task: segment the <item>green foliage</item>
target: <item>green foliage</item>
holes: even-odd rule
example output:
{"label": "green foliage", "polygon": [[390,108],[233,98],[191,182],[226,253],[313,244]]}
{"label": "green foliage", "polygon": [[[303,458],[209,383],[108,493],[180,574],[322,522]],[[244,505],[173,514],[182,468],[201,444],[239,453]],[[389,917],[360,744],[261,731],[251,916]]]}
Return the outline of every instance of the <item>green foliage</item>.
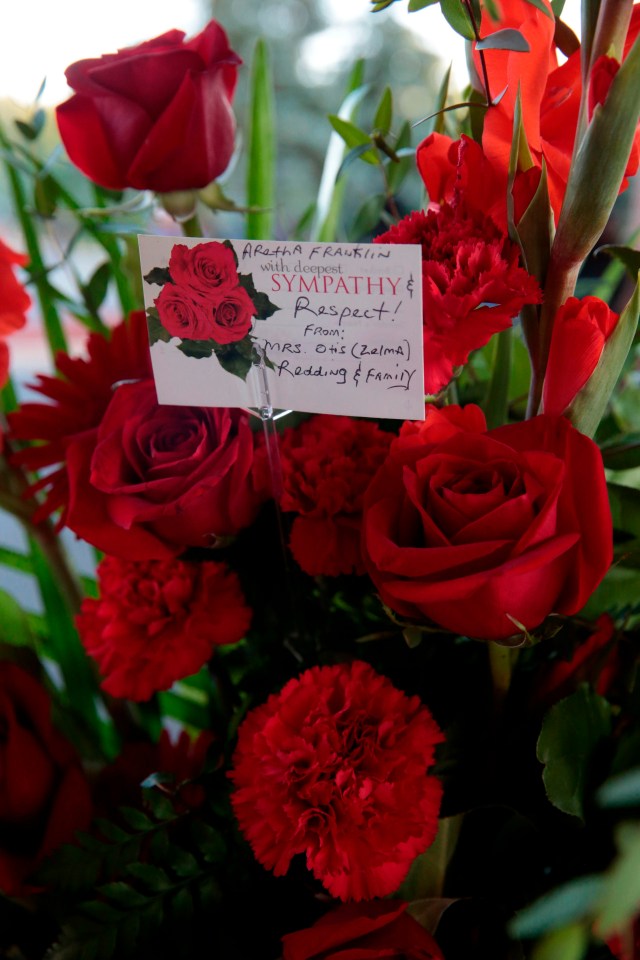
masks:
{"label": "green foliage", "polygon": [[588,790],[591,784],[592,763],[597,749],[611,732],[611,709],[608,702],[584,685],[576,692],[553,706],[544,719],[537,746],[537,758],[544,764],[543,779],[548,798],[554,806],[568,814],[584,819]]}
{"label": "green foliage", "polygon": [[[162,946],[168,939],[174,949],[189,950],[191,946],[191,922],[195,911],[205,917],[220,895],[216,873],[226,854],[226,844],[220,829],[204,818],[203,809],[193,810],[154,789],[144,791],[147,807],[145,811],[130,807],[119,808],[120,823],[104,820],[96,820],[95,833],[78,835],[78,846],[65,845],[39,871],[39,882],[55,884],[54,896],[66,905],[66,919],[59,939],[48,955],[51,960],[84,960],[88,957],[134,957],[153,952],[164,957]],[[70,901],[73,905],[70,915],[68,910]]]}
{"label": "green foliage", "polygon": [[514,51],[519,52],[529,52],[530,48],[528,42],[522,33],[518,30],[511,28],[505,28],[494,32],[476,43],[476,49],[481,50],[493,49]]}
{"label": "green foliage", "polygon": [[148,308],[147,313],[147,322],[150,344],[151,346],[158,341],[169,342],[172,338],[171,334],[166,329],[160,322],[156,308]]}
{"label": "green foliage", "polygon": [[603,890],[603,880],[601,876],[591,875],[575,879],[551,891],[518,913],[509,926],[509,930],[513,937],[533,938],[581,920],[590,915]]}
{"label": "green foliage", "polygon": [[275,111],[272,79],[267,46],[262,39],[256,43],[252,66],[250,124],[248,143],[247,187],[247,204],[249,211],[246,216],[247,236],[252,239],[270,238],[273,234],[275,199],[275,168],[276,148]]}

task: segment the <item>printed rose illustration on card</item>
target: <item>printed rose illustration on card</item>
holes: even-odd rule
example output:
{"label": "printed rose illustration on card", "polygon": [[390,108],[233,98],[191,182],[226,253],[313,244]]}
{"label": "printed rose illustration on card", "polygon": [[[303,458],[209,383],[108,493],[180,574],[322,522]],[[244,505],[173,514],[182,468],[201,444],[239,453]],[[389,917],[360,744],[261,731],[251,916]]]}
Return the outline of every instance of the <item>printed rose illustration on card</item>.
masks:
{"label": "printed rose illustration on card", "polygon": [[[268,319],[279,307],[270,300],[267,294],[256,289],[252,275],[238,273],[238,260],[231,241],[206,241],[192,247],[178,242],[172,247],[168,267],[154,267],[143,277],[146,284],[162,287],[159,294],[153,297],[153,306],[146,309],[151,344],[161,340],[168,343],[174,338],[180,338],[177,348],[188,357],[199,359],[215,355],[223,369],[245,380],[253,363],[260,359],[252,332],[255,321]],[[263,354],[266,365],[271,365],[268,356]]]}

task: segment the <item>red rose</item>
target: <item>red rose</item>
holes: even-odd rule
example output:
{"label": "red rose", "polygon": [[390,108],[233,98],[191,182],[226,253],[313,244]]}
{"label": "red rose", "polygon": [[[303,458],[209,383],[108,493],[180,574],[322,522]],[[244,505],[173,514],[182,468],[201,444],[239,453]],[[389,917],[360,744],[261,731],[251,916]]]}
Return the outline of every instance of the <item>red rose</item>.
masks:
{"label": "red rose", "polygon": [[343,905],[324,916],[309,929],[296,932],[283,937],[283,960],[347,960],[406,960],[444,960],[439,947],[431,935],[406,911],[407,902],[389,900],[382,902]]}
{"label": "red rose", "polygon": [[461,203],[443,202],[438,211],[415,211],[376,239],[376,243],[422,244],[423,329],[425,393],[436,394],[452,379],[455,366],[465,363],[471,351],[485,345],[494,333],[507,328],[525,303],[540,303],[541,295],[537,282],[519,264],[519,249],[491,219]]}
{"label": "red rose", "polygon": [[90,791],[73,747],[54,729],[51,720],[51,703],[43,687],[27,672],[12,662],[0,662],[0,890],[10,896],[24,895],[30,891],[24,881],[40,862],[62,843],[72,841],[75,830],[86,829],[91,818]]}
{"label": "red rose", "polygon": [[88,359],[70,357],[61,350],[56,357],[57,376],[40,376],[30,389],[43,395],[49,402],[24,402],[17,411],[9,416],[11,435],[17,441],[36,441],[37,445],[25,446],[13,455],[14,462],[30,471],[46,469],[46,474],[30,489],[44,491],[45,497],[34,515],[35,522],[62,508],[61,523],[65,520],[69,494],[66,466],[67,451],[73,440],[89,431],[95,432],[113,396],[114,383],[151,377],[151,367],[146,317],[142,311],[135,311],[127,320],[114,328],[109,339],[95,332],[88,338]]}
{"label": "red rose", "polygon": [[216,240],[189,247],[184,244],[175,244],[172,249],[169,262],[169,273],[176,284],[190,289],[196,294],[217,301],[220,295],[238,286],[238,278],[234,255],[231,249]]}
{"label": "red rose", "polygon": [[265,495],[256,489],[252,476],[254,443],[246,412],[237,409],[158,406],[154,383],[150,379],[117,387],[97,431],[91,430],[75,438],[67,448],[67,469],[70,489],[67,525],[80,537],[108,553],[134,560],[167,559],[190,546],[211,547],[218,538],[234,535],[253,521]]}
{"label": "red rose", "polygon": [[213,311],[211,306],[204,301],[198,301],[193,299],[188,288],[166,282],[161,292],[154,302],[157,309],[160,322],[165,329],[173,336],[185,339],[205,340],[213,337]]}
{"label": "red rose", "polygon": [[285,431],[281,440],[281,453],[283,480],[282,510],[296,512],[289,546],[297,562],[305,572],[311,575],[336,576],[343,573],[364,573],[360,547],[360,535],[363,494],[372,476],[386,455],[392,435],[383,431],[375,424],[346,417],[317,415],[296,428]]}
{"label": "red rose", "polygon": [[606,342],[615,328],[619,317],[600,298],[589,296],[581,300],[571,296],[556,313],[543,390],[543,405],[545,413],[562,414],[589,379],[597,366]]}
{"label": "red rose", "polygon": [[237,642],[242,638],[251,621],[251,612],[245,603],[237,575],[223,564],[216,562],[191,563],[174,559],[157,561],[135,561],[106,557],[98,567],[99,599],[85,598],[77,623],[81,639],[88,653],[97,660],[103,677],[102,686],[112,696],[145,701],[158,691],[169,688],[173,682],[196,672],[211,656],[216,646]]}
{"label": "red rose", "polygon": [[13,273],[16,266],[24,266],[28,261],[28,257],[14,251],[0,240],[0,389],[8,380],[9,356],[8,349],[3,338],[24,326],[26,322],[26,313],[31,303],[31,299]]}
{"label": "red rose", "polygon": [[236,288],[225,293],[219,301],[214,305],[211,338],[221,344],[231,343],[241,340],[249,333],[256,310],[252,299],[243,287],[237,286]]}
{"label": "red rose", "polygon": [[76,94],[57,108],[57,119],[61,137],[72,162],[89,178],[110,189],[119,190],[127,187],[165,192],[204,187],[226,169],[234,147],[235,123],[231,107],[240,59],[229,46],[225,31],[213,20],[199,35],[185,42],[183,31],[173,30],[140,45],[72,64],[64,74]]}
{"label": "red rose", "polygon": [[279,876],[285,874],[294,855],[305,854],[308,867],[332,895],[346,901],[367,899],[392,893],[404,879],[414,858],[429,846],[436,834],[441,795],[440,782],[426,774],[433,762],[435,745],[444,739],[430,713],[416,697],[408,697],[364,662],[355,663],[312,668],[290,682],[263,705],[250,712],[240,727],[231,777],[236,787],[231,799],[236,817],[259,862]]}
{"label": "red rose", "polygon": [[484,418],[477,407],[429,409],[426,422],[405,427],[365,494],[363,524],[363,550],[366,567],[385,603],[403,617],[432,621],[449,630],[472,637],[503,641],[524,627],[534,629],[552,612],[570,615],[580,610],[608,569],[612,558],[612,527],[601,455],[593,442],[573,428],[566,419],[545,415],[485,432]]}

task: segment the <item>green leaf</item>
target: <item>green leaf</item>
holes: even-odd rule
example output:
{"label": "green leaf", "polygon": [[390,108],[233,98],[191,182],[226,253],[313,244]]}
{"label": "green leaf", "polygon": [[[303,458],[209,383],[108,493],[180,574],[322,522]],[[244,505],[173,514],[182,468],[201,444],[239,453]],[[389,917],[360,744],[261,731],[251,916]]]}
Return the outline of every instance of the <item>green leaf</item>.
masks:
{"label": "green leaf", "polygon": [[31,630],[27,616],[13,596],[3,590],[0,590],[0,643],[4,643],[9,645],[35,647],[35,638]]}
{"label": "green leaf", "polygon": [[556,18],[560,18],[565,5],[566,0],[551,0],[551,5],[553,13]]}
{"label": "green leaf", "polygon": [[167,283],[173,283],[170,273],[168,268],[154,267],[143,277],[144,281],[150,284],[154,284],[159,286],[163,286]]}
{"label": "green leaf", "polygon": [[57,182],[50,176],[37,177],[34,183],[34,207],[38,215],[46,219],[52,218],[56,212],[59,193],[57,186]]}
{"label": "green leaf", "polygon": [[[231,344],[215,350],[217,358],[221,366],[228,372],[245,380],[252,366],[251,354],[247,355],[243,352],[238,344]],[[250,343],[249,339],[245,338],[246,343]]]}
{"label": "green leaf", "polygon": [[170,888],[172,884],[164,870],[157,866],[147,863],[135,862],[129,864],[126,868],[125,873],[129,876],[143,884],[146,889],[153,893],[162,893]]}
{"label": "green leaf", "polygon": [[594,252],[595,255],[603,253],[618,260],[623,264],[634,281],[636,280],[640,271],[640,251],[624,245],[607,244],[599,247]]}
{"label": "green leaf", "polygon": [[640,490],[619,484],[610,483],[607,487],[614,529],[619,530],[636,537],[640,537]]}
{"label": "green leaf", "polygon": [[386,86],[380,101],[375,114],[373,123],[374,129],[386,136],[391,128],[393,112],[393,106],[392,93],[390,88]]}
{"label": "green leaf", "polygon": [[416,12],[429,6],[439,2],[439,0],[409,0],[408,8],[408,12]]}
{"label": "green leaf", "polygon": [[372,141],[370,136],[360,129],[352,122],[335,115],[329,115],[328,118],[332,126],[349,148],[353,149],[358,148],[364,148],[358,154],[362,159],[371,164],[376,165],[380,163],[379,157],[372,147]]}
{"label": "green leaf", "polygon": [[154,828],[154,823],[141,811],[133,807],[122,806],[118,810],[126,823],[136,831],[148,831]]}
{"label": "green leaf", "polygon": [[172,336],[161,323],[157,316],[157,311],[151,309],[147,310],[147,324],[150,344],[151,346],[158,341],[169,342],[172,338]]}
{"label": "green leaf", "polygon": [[377,224],[379,223],[381,214],[384,208],[386,197],[382,194],[375,194],[367,199],[358,211],[349,231],[349,239],[355,242],[373,231]]}
{"label": "green leaf", "polygon": [[519,30],[511,28],[506,28],[497,31],[477,41],[476,46],[476,50],[485,50],[489,49],[508,50],[518,52],[530,52],[530,45],[524,36]]}
{"label": "green leaf", "polygon": [[614,471],[622,471],[635,468],[640,466],[640,433],[633,433],[614,437],[600,447],[605,467]]}
{"label": "green leaf", "polygon": [[588,436],[593,437],[605,411],[611,395],[620,375],[634,340],[640,315],[640,282],[637,282],[634,292],[622,313],[613,332],[606,341],[598,363],[590,378],[578,393],[566,411],[566,415],[576,428]]}
{"label": "green leaf", "polygon": [[580,613],[585,619],[594,620],[603,612],[608,612],[615,615],[638,605],[640,594],[640,571],[636,569],[630,569],[619,564],[610,568],[602,582],[594,592]]}
{"label": "green leaf", "polygon": [[544,764],[543,779],[548,798],[554,806],[566,813],[584,819],[585,793],[589,786],[591,764],[595,751],[611,731],[610,704],[585,685],[573,694],[553,706],[544,719],[537,746],[537,758]]}
{"label": "green leaf", "polygon": [[534,938],[553,930],[558,929],[589,916],[602,892],[604,884],[603,877],[595,875],[590,875],[575,879],[555,889],[518,913],[508,926],[510,936],[520,938]]}
{"label": "green leaf", "polygon": [[106,296],[111,278],[111,265],[108,261],[103,263],[97,268],[87,284],[81,286],[81,292],[87,309],[92,313],[96,313],[103,302]]}
{"label": "green leaf", "polygon": [[104,884],[99,887],[99,892],[117,906],[128,908],[138,906],[147,902],[147,898],[128,884],[122,881],[115,881],[110,883]]}
{"label": "green leaf", "polygon": [[198,359],[210,358],[217,344],[212,340],[185,340],[178,345],[178,349],[186,356]]}
{"label": "green leaf", "polygon": [[246,234],[249,239],[263,239],[272,237],[274,230],[275,186],[275,163],[276,153],[273,87],[267,46],[263,40],[259,40],[256,45],[253,58],[250,85],[250,102],[249,107],[250,125],[248,139],[247,178],[247,203],[249,208],[257,208],[246,215]]}
{"label": "green leaf", "polygon": [[223,861],[227,851],[227,846],[220,832],[210,825],[201,820],[194,820],[191,826],[192,835],[199,851],[206,862],[219,863]]}
{"label": "green leaf", "polygon": [[170,800],[156,789],[143,790],[144,798],[156,819],[160,821],[167,821],[175,819],[177,815]]}
{"label": "green leaf", "polygon": [[[549,19],[554,20],[554,15],[553,11],[550,12],[546,3],[542,0],[526,0],[531,4],[545,14]],[[564,5],[564,0],[562,0],[562,5]]]}
{"label": "green leaf", "polygon": [[640,37],[637,37],[631,49],[614,78],[604,103],[595,108],[591,121],[572,163],[557,229],[554,247],[561,262],[578,263],[586,257],[601,235],[607,223],[621,183],[631,149],[640,114],[640,98],[638,94],[640,83]]}
{"label": "green leaf", "polygon": [[[345,150],[341,137],[334,130],[330,137],[325,158],[318,192],[315,212],[310,233],[310,239],[329,243],[336,238],[346,185],[345,180],[339,181],[337,176],[341,166]],[[337,114],[342,119],[354,120],[358,107],[367,90],[363,85],[364,60],[360,59],[355,64],[349,78],[346,95]]]}
{"label": "green leaf", "polygon": [[640,824],[625,823],[617,830],[617,841],[620,853],[605,878],[605,886],[597,914],[596,922],[600,935],[606,937],[628,925],[633,921],[637,914],[640,901]]}
{"label": "green leaf", "polygon": [[640,767],[636,767],[606,781],[598,791],[597,800],[600,806],[610,808],[640,806]]}
{"label": "green leaf", "polygon": [[475,36],[473,28],[467,12],[460,0],[440,0],[441,11],[447,21],[456,33],[471,41],[475,40]]}
{"label": "green leaf", "polygon": [[259,319],[266,320],[281,308],[272,302],[269,298],[267,294],[256,289],[254,279],[252,274],[240,274],[238,278],[240,286],[244,288],[253,302],[255,310],[255,316]]}
{"label": "green leaf", "polygon": [[531,955],[531,960],[569,960],[581,960],[585,956],[589,946],[590,936],[588,927],[583,924],[576,923],[558,930],[553,931],[546,935],[540,942],[536,944]]}

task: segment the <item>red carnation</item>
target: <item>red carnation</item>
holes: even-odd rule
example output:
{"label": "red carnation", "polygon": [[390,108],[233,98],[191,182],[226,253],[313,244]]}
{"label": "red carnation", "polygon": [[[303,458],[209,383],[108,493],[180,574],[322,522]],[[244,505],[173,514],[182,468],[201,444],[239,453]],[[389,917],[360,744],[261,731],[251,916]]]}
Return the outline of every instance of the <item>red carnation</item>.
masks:
{"label": "red carnation", "polygon": [[110,695],[135,700],[148,700],[156,691],[167,689],[173,682],[196,672],[210,657],[216,646],[238,642],[250,624],[251,610],[246,606],[237,576],[222,563],[214,562],[195,563],[177,560],[136,562],[105,557],[98,567],[100,599],[85,599],[76,623],[86,651],[98,662],[103,679],[102,686]]}
{"label": "red carnation", "polygon": [[345,904],[324,916],[309,929],[297,931],[283,938],[283,960],[347,960],[404,960],[444,960],[436,941],[407,911],[407,903],[400,901],[386,901],[360,904]]}
{"label": "red carnation", "polygon": [[286,431],[282,437],[281,450],[284,489],[281,503],[283,510],[297,513],[292,527],[290,546],[295,559],[307,574],[335,576],[344,573],[364,573],[360,550],[360,531],[363,494],[374,473],[386,455],[392,436],[370,422],[343,417],[317,415],[294,429]]}
{"label": "red carnation", "polygon": [[490,218],[459,201],[442,203],[438,211],[415,211],[374,241],[380,243],[421,244],[422,252],[424,369],[426,394],[436,394],[448,384],[456,366],[465,363],[471,351],[485,345],[494,333],[507,328],[524,304],[541,302],[541,294],[536,280],[519,265],[519,249],[495,224]]}
{"label": "red carnation", "polygon": [[30,387],[51,402],[26,402],[9,417],[12,438],[21,441],[37,441],[39,445],[26,447],[14,455],[14,461],[31,472],[47,468],[47,473],[33,489],[42,489],[47,493],[35,519],[41,519],[62,507],[64,522],[69,498],[69,486],[66,470],[67,450],[75,439],[97,428],[114,392],[114,383],[151,377],[151,368],[146,318],[142,310],[131,314],[129,319],[114,328],[109,339],[98,333],[90,334],[87,347],[88,359],[72,358],[62,351],[57,354],[56,367],[59,377],[39,376],[36,384]]}
{"label": "red carnation", "polygon": [[294,855],[306,854],[307,866],[332,895],[343,900],[359,900],[388,895],[403,881],[414,858],[428,847],[435,837],[442,790],[439,781],[426,775],[433,762],[435,745],[444,739],[432,716],[417,697],[408,697],[363,661],[354,663],[312,668],[287,684],[282,691],[251,712],[241,726],[231,775],[236,787],[231,799],[238,822],[259,861],[277,876],[285,874]]}

